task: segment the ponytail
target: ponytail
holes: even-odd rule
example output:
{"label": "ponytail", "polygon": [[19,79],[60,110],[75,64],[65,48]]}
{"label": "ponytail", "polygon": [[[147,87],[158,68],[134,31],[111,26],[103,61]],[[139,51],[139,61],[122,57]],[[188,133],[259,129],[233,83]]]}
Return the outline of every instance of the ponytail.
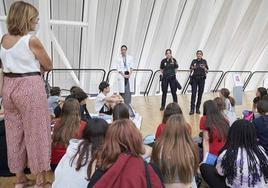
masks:
{"label": "ponytail", "polygon": [[229,96],[228,97],[228,98],[230,101],[232,107],[236,106],[235,105],[235,99],[233,97]]}

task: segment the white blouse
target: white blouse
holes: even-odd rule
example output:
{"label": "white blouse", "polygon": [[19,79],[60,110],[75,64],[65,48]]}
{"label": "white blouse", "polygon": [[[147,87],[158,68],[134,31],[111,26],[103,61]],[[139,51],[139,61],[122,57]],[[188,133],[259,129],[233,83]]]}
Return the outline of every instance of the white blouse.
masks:
{"label": "white blouse", "polygon": [[28,34],[23,36],[11,47],[12,48],[6,49],[1,45],[0,56],[1,59],[3,64],[3,72],[6,73],[23,73],[40,72],[40,64],[38,60],[35,57],[29,46],[29,41],[32,35]]}

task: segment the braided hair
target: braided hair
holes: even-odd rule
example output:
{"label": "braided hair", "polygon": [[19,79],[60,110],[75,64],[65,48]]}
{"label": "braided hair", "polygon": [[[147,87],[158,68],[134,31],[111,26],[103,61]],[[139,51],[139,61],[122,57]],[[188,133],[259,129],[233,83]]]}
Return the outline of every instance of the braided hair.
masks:
{"label": "braided hair", "polygon": [[[243,179],[243,171],[246,169],[243,169],[244,160],[243,159],[243,152],[246,152],[248,169],[248,187],[255,186],[261,179],[263,177],[266,184],[268,181],[268,160],[263,148],[259,147],[257,141],[257,137],[255,128],[251,122],[242,119],[234,122],[229,131],[226,143],[222,150],[223,151],[225,150],[226,152],[223,157],[221,165],[224,175],[229,183],[233,184],[235,178],[240,175],[240,180],[241,186]],[[239,148],[241,148],[241,159],[239,164],[236,163],[238,155]]]}

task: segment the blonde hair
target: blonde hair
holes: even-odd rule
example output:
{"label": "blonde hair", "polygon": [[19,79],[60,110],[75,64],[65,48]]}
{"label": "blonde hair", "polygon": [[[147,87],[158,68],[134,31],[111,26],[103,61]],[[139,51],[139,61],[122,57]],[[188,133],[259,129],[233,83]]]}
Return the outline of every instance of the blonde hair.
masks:
{"label": "blonde hair", "polygon": [[190,135],[187,128],[187,124],[183,116],[177,114],[171,116],[168,120],[166,126],[162,135],[156,142],[153,148],[152,155],[152,160],[159,168],[162,174],[164,179],[164,183],[174,183],[179,177],[180,182],[187,184],[192,182],[192,179],[198,168],[198,160],[197,147]]}
{"label": "blonde hair", "polygon": [[28,33],[28,32],[32,30],[31,25],[34,23],[32,23],[38,16],[38,10],[32,5],[23,1],[15,1],[11,6],[8,13],[7,20],[7,26],[9,34],[14,35],[24,35]]}

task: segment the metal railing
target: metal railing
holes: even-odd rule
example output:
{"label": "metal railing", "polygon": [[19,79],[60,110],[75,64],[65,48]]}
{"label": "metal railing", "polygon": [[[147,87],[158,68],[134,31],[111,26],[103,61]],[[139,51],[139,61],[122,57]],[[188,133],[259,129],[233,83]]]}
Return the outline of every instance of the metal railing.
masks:
{"label": "metal railing", "polygon": [[103,69],[62,69],[58,68],[60,69],[52,69],[52,70],[47,72],[46,77],[46,81],[48,81],[50,72],[52,75],[52,85],[54,81],[53,78],[54,80],[53,75],[53,71],[78,71],[78,77],[80,77],[81,70],[82,71],[96,71],[101,72],[103,73],[102,80],[103,82],[104,80],[106,75],[106,71]]}
{"label": "metal railing", "polygon": [[[219,81],[220,81],[224,74],[224,71],[212,70],[208,70],[208,74],[211,73],[220,73],[221,74],[219,79],[217,83],[215,84],[217,85]],[[190,74],[189,76],[186,83],[185,84],[182,90],[182,94],[185,94],[190,84],[189,85],[190,81]],[[214,93],[214,90],[213,91]]]}
{"label": "metal railing", "polygon": [[[65,73],[69,73],[68,72],[73,76],[79,81],[80,81],[81,76],[81,72],[97,72],[102,74],[100,78],[101,81],[104,81],[106,76],[106,71],[103,69],[65,69],[58,68],[54,69],[50,70],[52,71],[47,72],[46,77],[45,79],[48,84],[49,82],[50,74],[51,76],[51,81],[50,81],[52,88],[55,84],[54,85],[55,80],[54,78],[55,76],[55,72]],[[68,88],[62,88],[60,89],[66,90],[70,89]]]}
{"label": "metal railing", "polygon": [[219,80],[216,85],[214,89],[213,88],[213,92],[217,92],[217,91],[219,88],[222,82],[226,76],[227,74],[232,73],[248,73],[249,74],[248,78],[252,73],[251,71],[226,71]]}
{"label": "metal railing", "polygon": [[[146,91],[147,89],[149,84],[150,84],[153,74],[153,70],[149,69],[133,69],[133,72],[138,72],[136,73],[141,72],[147,72],[151,75],[149,75],[149,80],[146,85],[146,89],[145,90],[144,95],[145,97]],[[107,83],[110,79],[110,77],[111,73],[116,72],[118,71],[115,69],[111,69],[108,73],[106,79]],[[135,75],[134,82],[134,93],[136,93],[136,79],[137,75]]]}
{"label": "metal railing", "polygon": [[[80,80],[81,74],[82,71],[91,72],[98,72],[102,74],[100,80],[105,81],[103,80],[109,81],[111,74],[117,71],[116,69],[111,69],[106,76],[106,71],[103,69],[54,69],[46,73],[45,77],[45,81],[48,82],[49,80],[50,74],[52,79],[51,81],[51,85],[53,88],[54,84],[54,74],[56,71],[61,72],[66,72],[71,71],[73,72],[77,71],[75,75],[77,76],[78,80]],[[224,71],[213,70],[209,70],[208,73],[220,73],[220,76],[212,92],[217,92],[222,83],[229,73],[246,73],[249,75],[245,77],[245,81],[243,87],[243,91],[244,91],[252,79],[253,76],[257,74],[268,74],[268,71],[253,71],[255,72],[247,71],[228,71],[224,72]],[[133,72],[136,72],[134,80],[134,90],[136,93],[136,81],[137,73],[140,72],[148,72],[149,74],[149,79],[145,85],[146,87],[145,86],[144,96],[146,95],[148,96],[152,87],[153,84],[157,76],[160,72],[160,70],[152,71],[154,70],[148,69],[134,69]],[[189,74],[186,79],[185,83],[181,83],[182,87],[181,93],[184,94],[186,93],[189,86],[190,78],[190,70],[178,70],[178,75],[182,72],[189,72]],[[61,89],[65,90],[65,87]]]}
{"label": "metal railing", "polygon": [[[148,84],[148,86],[145,91],[145,94],[148,96],[150,92],[152,85],[156,77],[156,75],[160,73],[160,70],[156,70],[153,75],[152,80],[151,78],[151,82],[152,83]],[[181,72],[189,72],[190,75],[190,70],[178,70],[177,73],[178,74]],[[187,82],[188,80],[187,78],[186,83],[182,84],[185,85]]]}
{"label": "metal railing", "polygon": [[255,71],[251,73],[246,80],[243,86],[243,91],[245,91],[245,90],[253,76],[257,74],[268,74],[268,71]]}

